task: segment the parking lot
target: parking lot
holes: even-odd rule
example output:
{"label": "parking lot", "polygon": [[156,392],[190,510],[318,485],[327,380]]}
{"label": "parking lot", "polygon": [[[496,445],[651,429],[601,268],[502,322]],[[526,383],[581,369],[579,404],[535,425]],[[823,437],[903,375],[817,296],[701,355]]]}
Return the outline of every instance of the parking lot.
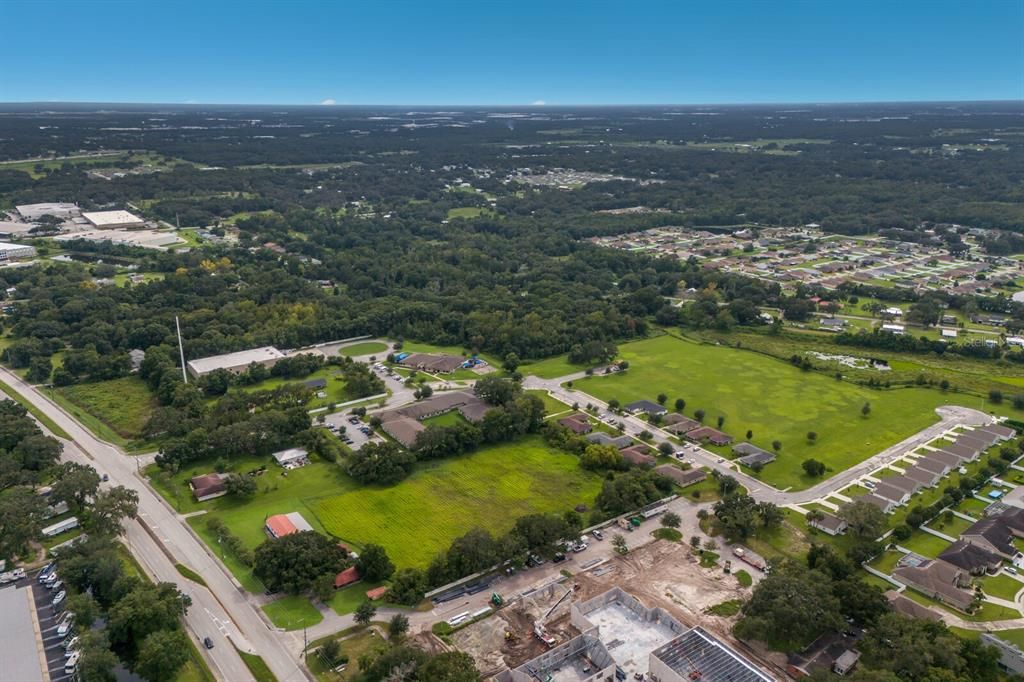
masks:
{"label": "parking lot", "polygon": [[[373,435],[367,424],[352,414],[348,411],[327,415],[325,419],[325,425],[338,435],[347,446],[353,450],[358,450],[368,442],[383,442],[384,438],[378,435]],[[370,432],[369,434],[360,429],[365,429]],[[344,433],[340,428],[344,426]]]}
{"label": "parking lot", "polygon": [[65,666],[67,662],[63,645],[65,638],[57,633],[66,602],[54,607],[52,602],[56,594],[61,591],[60,586],[51,590],[37,581],[38,572],[34,572],[15,584],[21,589],[31,589],[46,659],[49,677],[54,682],[59,682],[72,679],[74,673],[65,673]]}

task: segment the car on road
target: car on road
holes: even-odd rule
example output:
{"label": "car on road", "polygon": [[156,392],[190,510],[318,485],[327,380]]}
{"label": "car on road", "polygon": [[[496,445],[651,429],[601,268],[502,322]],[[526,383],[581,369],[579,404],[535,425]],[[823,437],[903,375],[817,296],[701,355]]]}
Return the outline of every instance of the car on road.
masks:
{"label": "car on road", "polygon": [[203,643],[206,649],[210,649],[214,648],[214,643],[212,639],[208,636],[203,638]]}
{"label": "car on road", "polygon": [[725,462],[725,459],[720,457],[720,458],[717,459],[717,463],[721,464]]}
{"label": "car on road", "polygon": [[102,482],[108,482],[109,480],[109,475],[105,473],[104,473],[101,478]]}
{"label": "car on road", "polygon": [[60,605],[65,599],[67,595],[66,591],[62,590],[54,597],[51,603],[54,607]]}

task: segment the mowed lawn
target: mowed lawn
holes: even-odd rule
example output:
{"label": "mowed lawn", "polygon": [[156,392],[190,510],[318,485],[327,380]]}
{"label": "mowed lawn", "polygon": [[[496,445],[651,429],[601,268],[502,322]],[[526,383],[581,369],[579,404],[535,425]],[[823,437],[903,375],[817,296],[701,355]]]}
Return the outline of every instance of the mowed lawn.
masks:
{"label": "mowed lawn", "polygon": [[[715,426],[719,415],[726,417],[722,428],[740,442],[751,429],[754,444],[771,451],[773,440],[782,444],[777,461],[765,467],[760,478],[780,488],[804,489],[816,482],[803,474],[800,463],[813,456],[832,470],[826,476],[845,469],[937,422],[936,406],[966,402],[965,396],[928,389],[871,390],[815,372],[805,372],[779,360],[745,350],[687,341],[668,335],[621,345],[620,357],[631,362],[627,373],[587,378],[574,383],[576,388],[604,400],[617,399],[623,404],[640,399],[654,400],[659,393],[666,393],[670,407],[677,397],[686,399],[685,413],[691,417],[698,408],[706,411],[705,423]],[[860,408],[870,402],[871,414],[863,418]],[[806,437],[811,430],[818,435],[813,444]]]}
{"label": "mowed lawn", "polygon": [[367,341],[347,346],[342,348],[339,353],[344,356],[355,357],[372,354],[381,354],[381,359],[388,354],[389,348],[385,343],[373,341]]}
{"label": "mowed lawn", "polygon": [[[207,514],[192,516],[187,521],[215,552],[219,552],[215,538],[206,527],[207,518],[218,517],[247,547],[254,548],[265,540],[264,523],[269,515],[298,511],[316,530],[334,535],[357,550],[369,542],[383,545],[398,566],[424,566],[456,537],[479,525],[497,534],[508,530],[518,516],[533,512],[563,512],[583,503],[591,506],[601,486],[601,477],[580,468],[577,457],[548,448],[538,436],[512,443],[483,448],[472,454],[422,465],[409,478],[391,487],[364,487],[347,476],[339,466],[317,461],[287,473],[268,460],[248,459],[232,463],[231,470],[245,472],[267,462],[267,473],[257,478],[258,493],[248,502],[227,496],[197,504],[189,494],[187,483],[192,476],[213,471],[213,462],[194,463],[168,479],[161,479],[153,466],[147,470],[154,488],[182,513],[206,510]],[[248,591],[261,591],[260,583],[229,553],[224,553],[223,560]]]}
{"label": "mowed lawn", "polygon": [[456,537],[477,526],[498,533],[508,531],[517,516],[535,512],[564,512],[581,503],[591,505],[601,485],[601,477],[580,469],[577,457],[549,449],[538,436],[512,443],[483,448],[470,455],[424,465],[399,484],[387,488],[367,487],[307,502],[326,531],[357,546],[372,542],[383,545],[398,566],[425,566]]}
{"label": "mowed lawn", "polygon": [[54,393],[72,406],[71,413],[101,437],[109,436],[111,431],[120,440],[136,440],[141,439],[145,426],[157,405],[155,397],[144,382],[135,375],[106,381],[79,384],[55,389]]}

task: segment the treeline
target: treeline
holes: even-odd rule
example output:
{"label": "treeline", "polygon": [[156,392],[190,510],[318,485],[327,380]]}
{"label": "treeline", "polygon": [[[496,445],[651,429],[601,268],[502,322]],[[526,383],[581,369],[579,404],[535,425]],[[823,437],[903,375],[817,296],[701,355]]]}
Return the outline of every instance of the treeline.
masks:
{"label": "treeline", "polygon": [[155,682],[174,679],[191,657],[192,646],[182,626],[182,620],[192,600],[172,583],[152,584],[145,578],[127,574],[115,540],[109,537],[91,536],[60,553],[59,574],[68,591],[67,610],[74,614],[73,635],[79,656],[77,672],[79,679],[96,681],[113,679],[115,667],[122,663],[142,678]]}

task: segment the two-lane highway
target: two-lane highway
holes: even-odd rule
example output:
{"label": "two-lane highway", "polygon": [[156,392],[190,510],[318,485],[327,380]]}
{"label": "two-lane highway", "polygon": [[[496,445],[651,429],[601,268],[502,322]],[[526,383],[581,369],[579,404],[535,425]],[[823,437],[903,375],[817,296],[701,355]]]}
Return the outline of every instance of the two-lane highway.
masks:
{"label": "two-lane highway", "polygon": [[[241,650],[260,655],[280,682],[294,682],[313,678],[299,662],[302,641],[272,631],[241,588],[167,504],[148,487],[136,470],[136,463],[118,448],[95,437],[49,398],[7,369],[0,368],[0,377],[35,406],[44,412],[71,436],[72,442],[64,441],[67,458],[86,458],[102,474],[108,474],[111,485],[123,485],[139,493],[139,517],[137,522],[128,525],[127,535],[133,555],[160,579],[175,583],[191,595],[194,603],[186,622],[196,638],[210,636],[215,642],[214,650],[203,650],[225,680],[251,679],[251,675],[233,649],[229,636]],[[207,589],[190,582],[177,573],[173,563],[180,563],[197,571],[207,584]],[[140,524],[146,524],[150,534]]]}

